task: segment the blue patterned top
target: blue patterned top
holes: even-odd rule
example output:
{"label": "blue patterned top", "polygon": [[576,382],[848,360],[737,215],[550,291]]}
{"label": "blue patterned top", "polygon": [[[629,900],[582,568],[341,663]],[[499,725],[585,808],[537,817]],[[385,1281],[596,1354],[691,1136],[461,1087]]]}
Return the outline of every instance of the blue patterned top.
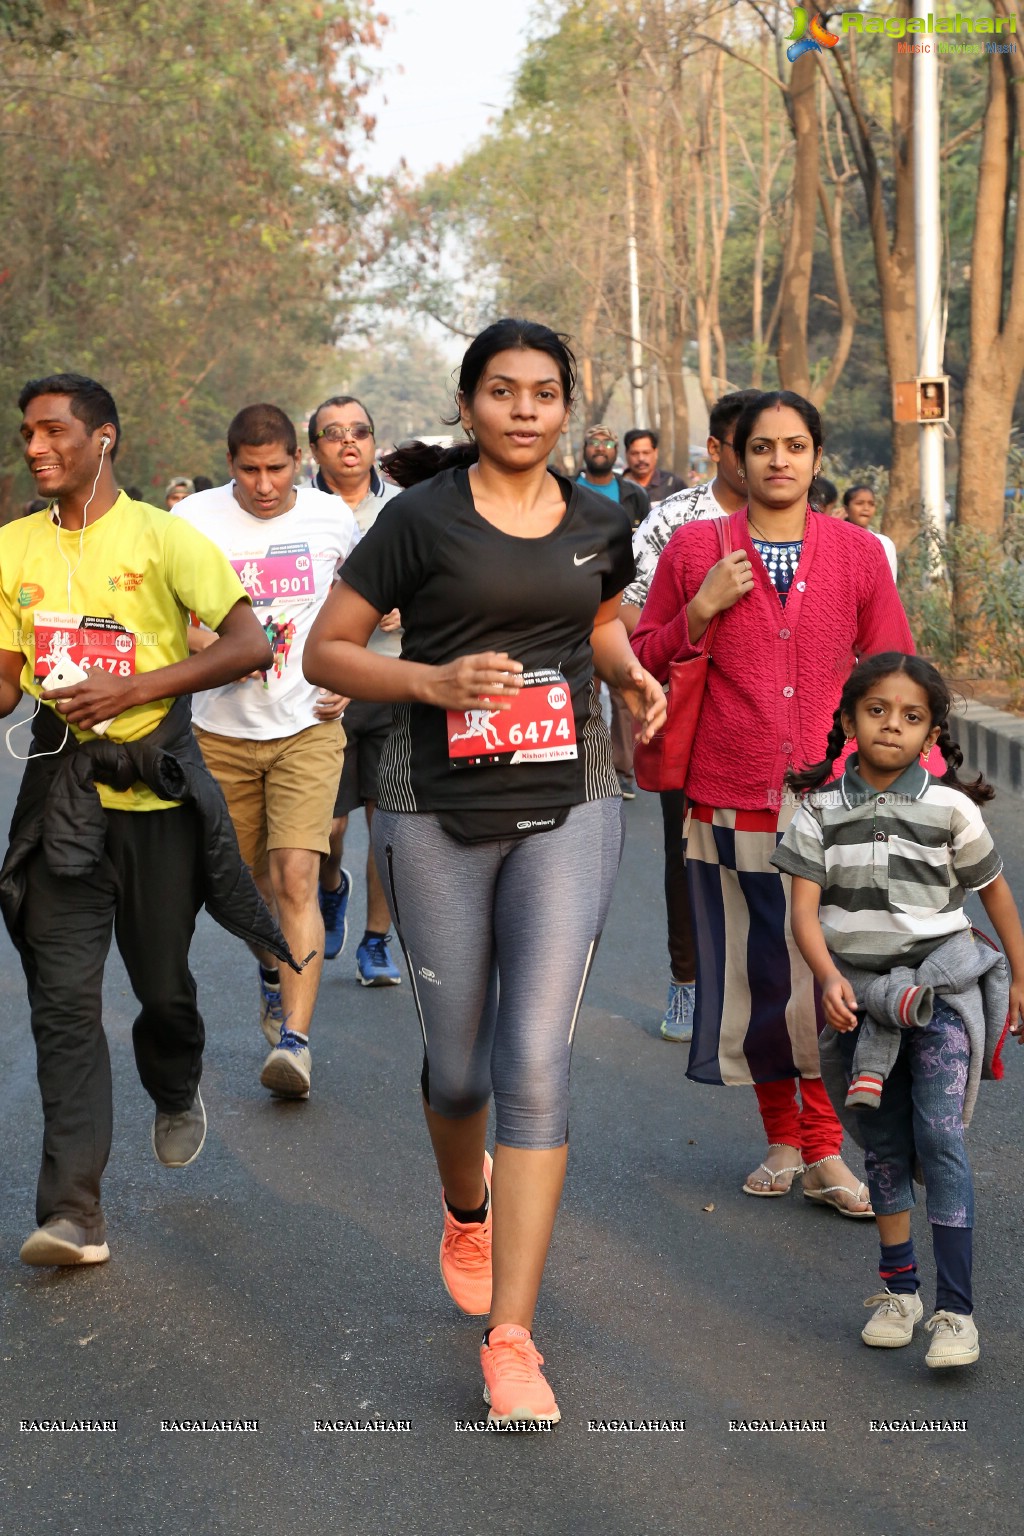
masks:
{"label": "blue patterned top", "polygon": [[751,537],[752,544],[762,561],[772,584],[784,606],[798,566],[802,549],[802,540],[783,543],[774,543]]}

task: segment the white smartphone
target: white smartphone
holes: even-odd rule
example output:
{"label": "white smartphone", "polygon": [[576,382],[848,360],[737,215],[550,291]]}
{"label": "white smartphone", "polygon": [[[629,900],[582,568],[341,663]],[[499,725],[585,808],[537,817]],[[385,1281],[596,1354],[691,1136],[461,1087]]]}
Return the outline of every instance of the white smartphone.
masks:
{"label": "white smartphone", "polygon": [[[89,673],[80,666],[69,656],[65,655],[51,669],[43,679],[40,685],[42,692],[47,693],[60,688],[70,687],[87,679]],[[100,735],[105,735],[114,717],[91,726],[92,731]]]}

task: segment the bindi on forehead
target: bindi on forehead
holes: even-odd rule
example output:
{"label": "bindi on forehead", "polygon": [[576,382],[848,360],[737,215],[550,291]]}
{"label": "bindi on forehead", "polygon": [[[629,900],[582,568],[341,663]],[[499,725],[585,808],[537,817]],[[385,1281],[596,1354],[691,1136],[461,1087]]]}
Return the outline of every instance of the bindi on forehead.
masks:
{"label": "bindi on forehead", "polygon": [[866,702],[888,704],[893,704],[899,707],[911,707],[917,709],[928,709],[927,697],[922,690],[914,686],[908,691],[897,685],[887,692],[869,696]]}

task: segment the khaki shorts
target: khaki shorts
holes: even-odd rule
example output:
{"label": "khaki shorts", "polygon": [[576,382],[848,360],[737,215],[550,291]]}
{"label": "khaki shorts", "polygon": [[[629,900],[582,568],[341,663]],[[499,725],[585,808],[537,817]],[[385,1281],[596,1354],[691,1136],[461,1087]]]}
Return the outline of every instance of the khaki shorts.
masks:
{"label": "khaki shorts", "polygon": [[328,853],[334,803],[343,762],[345,734],[340,721],[318,723],[288,737],[265,740],[250,740],[214,734],[195,725],[194,732],[207,766],[224,793],[243,858],[257,876],[267,871],[269,850],[283,848]]}

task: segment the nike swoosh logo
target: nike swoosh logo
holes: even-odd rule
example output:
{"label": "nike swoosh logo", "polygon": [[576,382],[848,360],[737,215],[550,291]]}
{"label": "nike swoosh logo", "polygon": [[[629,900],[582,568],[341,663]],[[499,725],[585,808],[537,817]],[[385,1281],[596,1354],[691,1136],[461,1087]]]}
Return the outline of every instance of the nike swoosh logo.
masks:
{"label": "nike swoosh logo", "polygon": [[595,558],[598,552],[595,552],[582,558],[575,554],[574,555],[574,565],[578,567]]}

